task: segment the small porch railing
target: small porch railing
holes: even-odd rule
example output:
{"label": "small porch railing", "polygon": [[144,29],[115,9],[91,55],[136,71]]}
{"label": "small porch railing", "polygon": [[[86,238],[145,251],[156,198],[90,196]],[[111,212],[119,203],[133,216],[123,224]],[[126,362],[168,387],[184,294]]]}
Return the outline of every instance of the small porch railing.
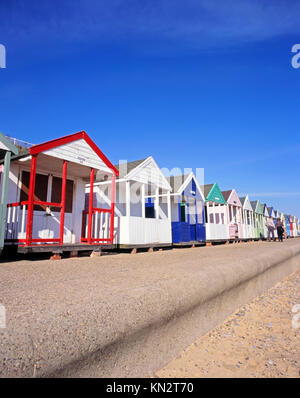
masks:
{"label": "small porch railing", "polygon": [[111,221],[112,221],[111,209],[93,208],[92,213],[92,219],[91,226],[89,232],[89,212],[85,210],[82,215],[82,234],[81,243],[93,243],[106,244],[104,243],[112,244],[112,232],[111,234],[112,225]]}
{"label": "small porch railing", "polygon": [[[25,242],[26,228],[26,205],[28,204],[28,200],[24,202],[20,202],[12,203],[7,205],[7,215],[5,233],[5,242],[18,242],[20,241]],[[19,236],[24,237],[24,239],[18,239]]]}
{"label": "small porch railing", "polygon": [[[9,243],[13,243],[24,244],[28,243],[26,237],[26,232],[28,211],[27,208],[29,201],[19,202],[11,203],[7,205],[7,218],[5,234],[5,241]],[[31,244],[41,244],[39,243],[57,244],[61,242],[62,238],[31,238]],[[50,210],[51,207],[57,207],[61,208],[63,206],[59,203],[56,203],[40,201],[34,201],[34,205],[41,206],[46,212],[47,206]],[[34,220],[34,214],[33,216],[33,222]]]}

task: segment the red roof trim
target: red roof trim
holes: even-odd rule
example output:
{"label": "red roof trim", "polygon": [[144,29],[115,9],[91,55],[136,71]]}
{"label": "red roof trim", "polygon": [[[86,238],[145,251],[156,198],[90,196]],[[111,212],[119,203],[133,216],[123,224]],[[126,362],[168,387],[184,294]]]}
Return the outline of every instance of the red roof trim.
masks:
{"label": "red roof trim", "polygon": [[57,147],[82,139],[84,139],[91,148],[99,157],[106,165],[109,168],[113,171],[116,176],[120,175],[118,171],[103,153],[87,134],[84,130],[80,132],[76,133],[62,137],[49,141],[34,146],[29,149],[29,153],[32,155],[38,154]]}

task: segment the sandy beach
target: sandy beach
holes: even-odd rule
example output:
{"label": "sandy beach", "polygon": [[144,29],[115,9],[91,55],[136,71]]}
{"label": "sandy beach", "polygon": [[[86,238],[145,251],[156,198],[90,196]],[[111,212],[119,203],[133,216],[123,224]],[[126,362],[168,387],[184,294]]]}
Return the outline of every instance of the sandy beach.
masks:
{"label": "sandy beach", "polygon": [[[293,307],[300,302],[300,272],[295,272],[270,289],[264,294],[256,298],[246,305],[240,308],[220,325],[196,341],[156,374],[157,377],[193,377],[197,378],[220,377],[250,378],[255,377],[274,378],[283,377],[300,377],[300,323],[295,316],[297,313],[292,312]],[[292,322],[294,316],[294,327]]]}

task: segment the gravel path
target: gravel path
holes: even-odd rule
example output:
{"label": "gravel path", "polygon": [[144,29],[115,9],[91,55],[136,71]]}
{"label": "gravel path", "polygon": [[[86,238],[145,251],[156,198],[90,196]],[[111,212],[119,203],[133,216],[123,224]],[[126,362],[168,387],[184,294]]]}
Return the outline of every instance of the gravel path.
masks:
{"label": "gravel path", "polygon": [[[161,370],[156,373],[157,377],[263,377],[300,377],[300,318],[294,318],[294,328],[292,324],[293,317],[300,312],[300,272],[298,271],[284,279],[264,294],[258,297],[248,304],[242,307],[220,325],[199,339]],[[292,313],[292,307],[298,303],[297,313]]]}
{"label": "gravel path", "polygon": [[[247,273],[247,260],[253,267],[253,259],[258,258],[259,267],[275,256],[280,260],[284,248],[289,252],[299,251],[300,239],[283,242],[259,242],[196,248],[167,250],[161,252],[111,255],[91,258],[82,257],[57,261],[19,261],[7,263],[0,263],[0,304],[5,306],[7,327],[0,330],[0,375],[24,376],[43,375],[46,370],[51,372],[77,359],[79,355],[85,356],[101,347],[105,347],[129,334],[163,318],[168,320],[183,303],[188,308],[204,296],[209,284],[211,292],[218,285],[218,290]],[[183,330],[187,341],[192,341],[196,337],[189,338],[190,330]],[[219,281],[215,280],[216,272],[219,276]]]}

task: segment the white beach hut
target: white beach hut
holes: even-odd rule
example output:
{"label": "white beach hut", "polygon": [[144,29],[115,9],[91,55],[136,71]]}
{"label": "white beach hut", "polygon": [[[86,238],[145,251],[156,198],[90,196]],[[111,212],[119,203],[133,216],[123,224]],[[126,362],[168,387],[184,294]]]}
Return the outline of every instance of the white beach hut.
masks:
{"label": "white beach hut", "polygon": [[292,216],[293,233],[293,236],[295,237],[299,236],[298,235],[297,219],[296,216]]}
{"label": "white beach hut", "polygon": [[253,239],[255,238],[254,227],[254,215],[250,200],[248,194],[244,197],[240,198],[243,207],[242,208],[242,221],[243,235],[244,239]]}
{"label": "white beach hut", "polygon": [[[92,245],[112,245],[112,235],[114,215],[114,192],[115,178],[118,174],[118,171],[84,131],[29,147],[19,151],[19,155],[12,157],[10,166],[7,201],[8,207],[5,235],[5,245],[18,245],[18,251],[26,252],[43,251],[52,251],[54,247],[60,247],[62,251],[81,250]],[[88,232],[86,237],[82,237],[82,213],[84,209],[86,181],[94,181],[95,170],[100,175],[110,175],[110,182],[112,194],[111,205],[105,209],[109,222],[106,236],[101,240],[95,239],[92,233],[93,201],[89,201],[87,228]]]}
{"label": "white beach hut", "polygon": [[230,189],[232,190],[222,191],[222,194],[227,204],[226,209],[227,207],[227,218],[229,238],[231,240],[238,240],[244,238],[242,224],[242,205],[235,189]]}
{"label": "white beach hut", "polygon": [[264,220],[264,226],[263,224],[264,230],[264,238],[266,239],[268,235],[268,230],[266,224],[266,223],[269,218],[269,213],[268,208],[266,204],[261,204],[263,210]]}
{"label": "white beach hut", "polygon": [[[122,163],[115,167],[119,170],[119,177],[116,181],[116,190],[114,236],[114,243],[120,247],[127,248],[170,246],[172,244],[171,221],[171,200],[170,198],[171,188],[169,183],[156,163],[152,156],[145,159],[129,162]],[[98,207],[101,203],[101,207],[110,206],[110,180],[106,175],[104,179],[98,179],[94,185],[94,201]],[[103,230],[104,220],[95,215],[94,226],[94,232],[96,236],[102,236]],[[90,186],[86,185],[86,195],[89,194]]]}

